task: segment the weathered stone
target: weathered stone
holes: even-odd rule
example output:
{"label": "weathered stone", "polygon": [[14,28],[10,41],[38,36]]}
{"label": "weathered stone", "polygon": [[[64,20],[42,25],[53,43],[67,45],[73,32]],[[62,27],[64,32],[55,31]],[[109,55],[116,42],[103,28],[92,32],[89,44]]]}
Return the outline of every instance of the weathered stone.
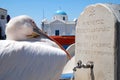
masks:
{"label": "weathered stone", "polygon": [[120,18],[120,5],[106,4],[94,4],[96,5],[91,5],[86,8],[81,14],[78,20],[76,28],[76,37],[75,54],[76,62],[81,59],[82,63],[87,63],[88,61],[92,61],[94,65],[93,69],[92,70],[89,68],[83,68],[77,69],[75,76],[75,80],[120,80],[120,30],[119,26]]}

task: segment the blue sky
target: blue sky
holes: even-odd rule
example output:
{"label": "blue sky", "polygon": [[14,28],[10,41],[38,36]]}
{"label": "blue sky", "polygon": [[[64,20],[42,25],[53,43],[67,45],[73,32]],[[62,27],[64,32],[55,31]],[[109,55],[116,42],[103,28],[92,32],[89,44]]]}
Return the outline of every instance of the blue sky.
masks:
{"label": "blue sky", "polygon": [[120,0],[0,0],[0,7],[3,8],[7,9],[8,13],[11,17],[14,17],[20,15],[27,15],[31,17],[32,17],[39,27],[40,27],[41,22],[43,18],[43,11],[44,13],[44,18],[48,19],[49,21],[55,13],[56,11],[60,9],[64,11],[68,14],[69,18],[67,19],[72,20],[75,18],[78,18],[80,14],[84,9],[87,6],[92,4],[101,3],[109,3],[120,4]]}

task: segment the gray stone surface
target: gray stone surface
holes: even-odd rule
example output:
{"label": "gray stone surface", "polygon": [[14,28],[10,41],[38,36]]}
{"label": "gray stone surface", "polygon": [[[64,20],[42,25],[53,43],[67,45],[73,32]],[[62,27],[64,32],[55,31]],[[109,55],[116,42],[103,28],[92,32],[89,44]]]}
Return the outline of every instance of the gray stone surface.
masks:
{"label": "gray stone surface", "polygon": [[[75,80],[116,80],[120,80],[119,76],[120,72],[119,67],[120,69],[120,47],[119,49],[120,41],[120,31],[119,27],[120,11],[120,5],[108,4],[94,4],[96,5],[91,5],[86,8],[85,9],[81,14],[78,20],[76,28],[76,36],[75,53],[75,57],[76,63],[79,59],[80,60],[84,63],[87,63],[88,61],[92,61],[94,65],[94,66],[93,70],[89,69],[90,68],[84,69],[86,68],[77,69],[76,73],[75,74]],[[92,79],[91,78],[92,76]]]}

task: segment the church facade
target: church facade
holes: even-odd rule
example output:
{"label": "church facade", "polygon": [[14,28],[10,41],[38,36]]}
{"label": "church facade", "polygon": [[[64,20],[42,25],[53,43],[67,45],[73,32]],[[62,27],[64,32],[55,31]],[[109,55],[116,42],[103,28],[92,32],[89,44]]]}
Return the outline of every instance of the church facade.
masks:
{"label": "church facade", "polygon": [[52,36],[74,36],[75,34],[75,30],[76,22],[77,20],[72,21],[68,21],[68,17],[67,13],[61,10],[57,10],[59,11],[56,11],[55,15],[54,15],[52,20],[48,21],[49,20],[43,20],[42,23],[41,29],[42,27],[42,29],[47,35]]}

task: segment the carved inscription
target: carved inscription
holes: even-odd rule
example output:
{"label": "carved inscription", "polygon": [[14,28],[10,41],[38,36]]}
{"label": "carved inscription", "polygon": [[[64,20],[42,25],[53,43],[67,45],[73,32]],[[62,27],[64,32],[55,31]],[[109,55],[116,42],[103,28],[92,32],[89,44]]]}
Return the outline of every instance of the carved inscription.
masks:
{"label": "carved inscription", "polygon": [[92,40],[97,40],[98,38],[98,36],[96,35],[85,35],[85,37],[84,35],[85,39]]}
{"label": "carved inscription", "polygon": [[104,32],[112,30],[111,29],[111,27],[96,27],[92,28],[91,26],[91,28],[89,27],[87,28],[80,28],[79,31],[76,32],[81,33],[86,33],[99,32]]}
{"label": "carved inscription", "polygon": [[87,16],[92,17],[95,15],[95,9],[92,7],[89,11],[88,13],[90,14]]}
{"label": "carved inscription", "polygon": [[[99,51],[95,50],[97,49],[99,50],[101,49],[106,49],[108,50],[113,48],[113,44],[109,41],[107,42],[102,39],[102,41],[98,41],[102,38],[102,34],[104,33],[108,33],[111,32],[112,28],[111,26],[105,24],[105,20],[103,19],[95,19],[83,21],[81,23],[82,26],[77,28],[79,29],[76,31],[77,33],[81,35],[77,37],[82,38],[84,38],[80,41],[82,42],[77,43],[77,46],[81,47],[79,48],[81,53],[85,54],[90,53],[88,54],[92,53],[95,54],[93,53],[97,54],[97,53],[102,55],[105,54],[110,54],[109,51],[101,51],[103,50]],[[90,10],[92,11],[90,15],[88,16],[93,16],[95,11],[94,10]]]}
{"label": "carved inscription", "polygon": [[94,20],[85,21],[81,24],[86,25],[93,25],[104,24],[104,19],[98,19]]}
{"label": "carved inscription", "polygon": [[105,55],[103,54],[111,55],[113,53],[108,51],[103,51],[91,50],[79,50],[79,53],[84,54],[94,54]]}
{"label": "carved inscription", "polygon": [[[93,28],[86,28],[86,26],[83,30],[82,28],[78,30],[80,31],[77,33],[82,34],[82,33],[84,34],[78,37],[80,38],[81,37],[82,38],[81,42],[77,43],[77,46],[79,46],[79,48],[82,54],[87,54],[87,53],[91,54],[89,53],[97,54],[97,53],[101,55],[105,54],[109,55],[111,53],[108,51],[102,51],[102,49],[106,49],[109,50],[113,49],[113,45],[112,42],[108,41],[107,42],[104,38],[104,41],[102,38],[102,42],[100,39],[104,36],[102,36],[103,31],[105,33],[109,33],[111,31],[111,27],[99,27],[95,28],[97,27]],[[97,49],[99,50],[101,51],[97,51]],[[94,33],[95,32],[97,33]]]}
{"label": "carved inscription", "polygon": [[78,43],[77,45],[82,48],[83,47],[89,48],[87,47],[92,48],[110,48],[108,49],[113,48],[111,43],[93,43],[95,42],[91,43],[85,42],[87,43],[84,42],[82,43]]}

